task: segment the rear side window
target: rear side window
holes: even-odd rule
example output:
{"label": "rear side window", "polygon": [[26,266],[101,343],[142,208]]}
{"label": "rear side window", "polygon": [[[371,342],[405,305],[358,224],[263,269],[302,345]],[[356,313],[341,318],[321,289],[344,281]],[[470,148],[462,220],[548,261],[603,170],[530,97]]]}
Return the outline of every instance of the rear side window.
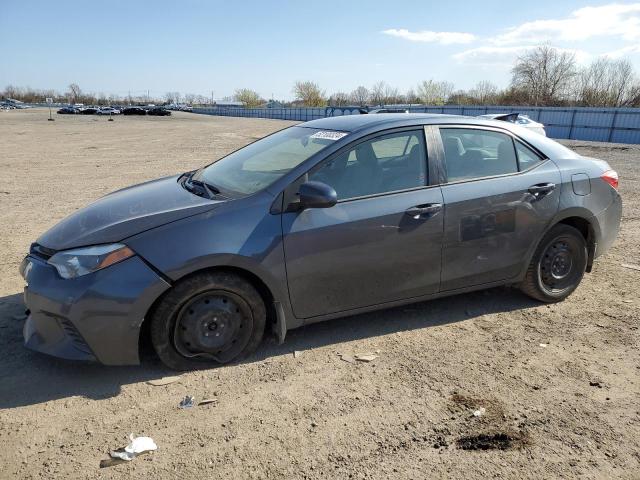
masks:
{"label": "rear side window", "polygon": [[518,162],[513,140],[510,136],[499,132],[477,129],[441,128],[440,133],[444,147],[447,176],[449,182],[507,174],[518,172]]}
{"label": "rear side window", "polygon": [[517,140],[515,143],[516,147],[517,154],[519,166],[521,171],[526,170],[530,168],[538,163],[542,160],[540,156],[532,150]]}

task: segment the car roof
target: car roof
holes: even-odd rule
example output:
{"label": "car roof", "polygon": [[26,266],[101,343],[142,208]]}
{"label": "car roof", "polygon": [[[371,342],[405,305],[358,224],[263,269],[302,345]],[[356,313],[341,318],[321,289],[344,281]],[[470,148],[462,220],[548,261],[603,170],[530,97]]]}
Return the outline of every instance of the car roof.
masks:
{"label": "car roof", "polygon": [[535,147],[547,156],[554,158],[575,158],[577,154],[549,138],[517,124],[493,119],[457,115],[439,114],[402,113],[396,114],[357,114],[323,118],[296,125],[300,127],[342,131],[352,133],[365,131],[364,134],[396,127],[406,127],[426,125],[472,125],[499,128],[511,132]]}
{"label": "car roof", "polygon": [[323,118],[299,124],[302,127],[354,132],[371,127],[387,128],[395,126],[403,126],[437,124],[449,124],[454,123],[459,124],[496,125],[496,121],[480,119],[476,117],[471,117],[458,115],[440,114],[404,113],[386,113],[382,114],[357,114]]}

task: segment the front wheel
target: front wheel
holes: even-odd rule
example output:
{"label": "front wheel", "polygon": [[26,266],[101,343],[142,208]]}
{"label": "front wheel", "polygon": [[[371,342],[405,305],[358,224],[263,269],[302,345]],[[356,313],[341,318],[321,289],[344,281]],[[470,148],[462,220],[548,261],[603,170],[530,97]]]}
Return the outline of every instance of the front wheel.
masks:
{"label": "front wheel", "polygon": [[583,277],[588,262],[587,244],[581,233],[576,229],[568,225],[559,224],[554,227],[544,236],[534,254],[520,289],[532,298],[548,303],[558,302],[565,299],[577,288]]}
{"label": "front wheel", "polygon": [[203,272],[189,277],[177,283],[161,300],[151,316],[150,330],[153,347],[164,364],[175,370],[187,370],[226,363],[242,358],[255,350],[263,337],[266,319],[265,305],[259,293],[247,280],[235,274],[223,272]]}

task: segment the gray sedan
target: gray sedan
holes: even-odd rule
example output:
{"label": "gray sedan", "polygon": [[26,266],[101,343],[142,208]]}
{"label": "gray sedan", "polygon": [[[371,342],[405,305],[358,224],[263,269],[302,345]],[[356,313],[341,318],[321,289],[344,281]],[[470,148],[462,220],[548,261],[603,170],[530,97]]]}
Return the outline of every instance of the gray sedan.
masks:
{"label": "gray sedan", "polygon": [[552,140],[510,123],[464,117],[420,114],[389,114],[334,117],[312,121],[279,131],[198,170],[137,185],[110,194],[65,219],[37,239],[21,266],[29,315],[23,330],[27,348],[69,359],[96,360],[109,365],[138,364],[140,339],[148,335],[160,359],[171,368],[184,369],[237,360],[256,349],[268,329],[282,342],[288,330],[318,321],[505,284],[519,286],[526,294],[542,302],[558,302],[572,293],[593,264],[612,244],[620,227],[621,209],[617,175],[605,161],[582,157]]}

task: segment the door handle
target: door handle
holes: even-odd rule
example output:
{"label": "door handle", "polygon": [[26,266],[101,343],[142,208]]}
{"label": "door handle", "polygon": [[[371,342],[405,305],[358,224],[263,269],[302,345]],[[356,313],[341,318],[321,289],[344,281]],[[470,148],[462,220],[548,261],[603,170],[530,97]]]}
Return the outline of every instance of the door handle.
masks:
{"label": "door handle", "polygon": [[553,183],[543,183],[537,184],[529,187],[528,191],[537,198],[539,198],[553,191],[556,185]]}
{"label": "door handle", "polygon": [[406,210],[405,213],[415,219],[417,219],[423,215],[432,215],[442,210],[442,204],[438,203],[433,203],[431,204],[417,205]]}

